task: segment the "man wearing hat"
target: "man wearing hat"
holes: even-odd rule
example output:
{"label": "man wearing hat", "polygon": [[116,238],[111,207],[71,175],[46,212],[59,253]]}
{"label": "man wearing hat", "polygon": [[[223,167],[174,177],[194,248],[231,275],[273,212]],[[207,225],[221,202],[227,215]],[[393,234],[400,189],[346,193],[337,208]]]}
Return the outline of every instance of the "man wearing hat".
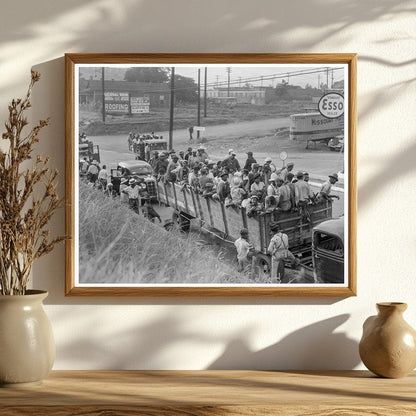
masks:
{"label": "man wearing hat", "polygon": [[298,263],[296,259],[289,249],[289,240],[287,234],[281,232],[280,227],[277,223],[271,227],[270,233],[274,234],[271,239],[268,247],[268,251],[271,255],[272,262],[271,273],[271,277],[272,283],[282,283],[285,274],[284,263],[285,260],[290,260],[294,264]]}
{"label": "man wearing hat", "polygon": [[164,150],[159,156],[156,163],[155,162],[154,173],[156,175],[163,175],[166,173],[169,162],[168,159],[168,153]]}
{"label": "man wearing hat", "polygon": [[252,165],[255,163],[257,163],[256,159],[254,159],[253,154],[254,153],[250,151],[248,152],[247,153],[247,159],[246,161],[243,169],[247,169],[249,172],[252,168]]}
{"label": "man wearing hat", "polygon": [[198,153],[197,149],[192,149],[191,156],[189,156],[188,161],[189,166],[192,170],[196,165],[197,167],[199,164],[199,159],[197,153]]}
{"label": "man wearing hat", "polygon": [[128,194],[122,191],[128,187],[128,179],[124,177],[122,177],[120,181],[120,185],[119,189],[120,193],[120,201],[127,204],[128,202]]}
{"label": "man wearing hat", "polygon": [[249,241],[248,234],[249,236],[248,229],[244,228],[240,230],[240,237],[235,241],[234,245],[237,251],[238,271],[239,272],[250,274],[254,251],[254,247]]}
{"label": "man wearing hat", "polygon": [[106,190],[108,181],[108,173],[106,167],[106,165],[103,165],[101,170],[99,172],[98,177],[99,187],[104,191]]}
{"label": "man wearing hat", "polygon": [[243,200],[241,204],[241,207],[246,209],[246,213],[248,217],[252,217],[256,212],[259,208],[259,197],[256,195],[252,195],[252,196]]}
{"label": "man wearing hat", "polygon": [[297,181],[295,184],[295,202],[296,206],[305,206],[307,203],[309,198],[312,194],[310,187],[308,183],[304,181],[304,174],[302,171],[298,171],[296,175]]}
{"label": "man wearing hat", "polygon": [[252,164],[251,170],[249,170],[248,178],[249,184],[250,187],[254,181],[254,177],[258,174],[262,174],[260,172],[260,165],[257,163],[253,163],[255,164]]}
{"label": "man wearing hat", "polygon": [[288,173],[292,171],[294,167],[294,163],[293,162],[289,162],[285,167],[283,167],[279,174],[280,177],[282,178],[283,182],[286,182]]}
{"label": "man wearing hat", "polygon": [[216,193],[215,188],[215,187],[214,183],[210,182],[207,182],[203,191],[202,196],[205,197],[211,197]]}
{"label": "man wearing hat", "polygon": [[237,171],[240,171],[240,165],[237,159],[236,158],[236,154],[233,150],[230,155],[225,159],[223,161],[221,164],[222,169],[223,168],[227,168],[231,174]]}
{"label": "man wearing hat", "polygon": [[263,181],[260,179],[262,179],[260,174],[259,173],[254,177],[254,181],[253,183],[250,187],[250,190],[251,194],[257,194],[258,192],[262,192],[262,194],[265,190],[265,185]]}
{"label": "man wearing hat", "polygon": [[208,169],[205,167],[200,169],[200,174],[199,178],[200,190],[202,192],[204,191],[207,184],[209,183],[213,183],[213,179],[208,176]]}
{"label": "man wearing hat", "polygon": [[324,183],[321,188],[320,191],[319,195],[320,199],[323,199],[332,201],[333,197],[339,200],[339,196],[330,194],[333,185],[338,181],[338,177],[337,173],[332,173],[334,174],[329,175],[329,180]]}
{"label": "man wearing hat", "polygon": [[220,174],[220,180],[217,186],[217,193],[219,201],[224,203],[227,198],[230,198],[230,194],[231,190],[230,184],[228,181],[229,173],[225,168]]}
{"label": "man wearing hat", "polygon": [[188,161],[186,160],[182,160],[177,170],[177,180],[180,182],[186,181],[188,180],[189,172]]}
{"label": "man wearing hat", "polygon": [[279,188],[282,183],[281,179],[276,173],[272,173],[269,180],[269,185],[267,189],[267,196],[275,196],[276,200],[279,201],[280,197],[280,192]]}
{"label": "man wearing hat", "polygon": [[197,191],[200,187],[199,180],[199,166],[195,165],[197,166],[194,166],[191,172],[189,173],[188,178],[188,183],[193,189]]}
{"label": "man wearing hat", "polygon": [[200,163],[202,163],[201,162],[205,164],[208,160],[208,155],[206,152],[206,148],[202,145],[200,145],[197,150],[197,158]]}
{"label": "man wearing hat", "polygon": [[174,171],[179,167],[179,163],[178,161],[179,159],[177,155],[173,153],[170,161],[168,164],[166,174],[167,181],[171,182],[175,182],[177,178],[177,176],[175,172]]}
{"label": "man wearing hat", "polygon": [[135,179],[131,178],[128,183],[128,186],[122,190],[123,193],[128,195],[128,200],[130,208],[139,213],[139,187]]}
{"label": "man wearing hat", "polygon": [[90,165],[87,172],[87,177],[90,183],[95,184],[98,178],[99,169],[98,162],[94,160]]}
{"label": "man wearing hat", "polygon": [[264,165],[270,170],[271,173],[276,172],[276,167],[274,163],[272,163],[272,158],[270,157],[266,157]]}
{"label": "man wearing hat", "polygon": [[156,165],[159,159],[159,152],[154,150],[153,155],[149,160],[148,162],[151,166],[153,170],[154,171],[155,171]]}
{"label": "man wearing hat", "polygon": [[231,187],[231,191],[230,193],[232,205],[235,206],[241,207],[241,204],[247,194],[246,190],[244,189],[243,182],[241,181],[236,181],[237,184]]}
{"label": "man wearing hat", "polygon": [[189,157],[192,156],[192,147],[188,147],[187,152],[184,157],[185,160],[189,162]]}

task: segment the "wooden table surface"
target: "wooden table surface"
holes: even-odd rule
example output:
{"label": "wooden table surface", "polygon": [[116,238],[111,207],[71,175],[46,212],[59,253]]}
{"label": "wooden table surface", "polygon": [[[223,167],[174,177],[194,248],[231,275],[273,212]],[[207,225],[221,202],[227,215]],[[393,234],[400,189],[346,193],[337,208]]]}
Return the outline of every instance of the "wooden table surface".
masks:
{"label": "wooden table surface", "polygon": [[41,386],[0,389],[0,415],[58,415],[98,415],[102,416],[127,415],[245,415],[256,416],[267,415],[304,416],[317,415],[321,416],[330,415],[354,416],[363,415],[416,415],[416,372],[403,379],[388,379],[378,378],[365,371],[304,371],[300,372],[280,371],[53,371]]}

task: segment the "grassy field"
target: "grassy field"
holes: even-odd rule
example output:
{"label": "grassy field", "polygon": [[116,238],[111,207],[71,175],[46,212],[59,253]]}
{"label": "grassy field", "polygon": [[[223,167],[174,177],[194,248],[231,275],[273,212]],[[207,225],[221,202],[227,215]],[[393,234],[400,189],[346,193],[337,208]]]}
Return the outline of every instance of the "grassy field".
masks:
{"label": "grassy field", "polygon": [[79,263],[80,283],[177,284],[181,283],[192,284],[211,283],[215,284],[252,283],[245,275],[237,273],[234,267],[226,263],[219,254],[204,245],[195,234],[185,235],[178,230],[167,231],[163,228],[138,215],[117,200],[106,197],[100,192],[80,182],[79,225],[80,234],[79,245]]}
{"label": "grassy field", "polygon": [[[149,114],[142,114],[138,116],[106,116],[106,123],[103,123],[101,113],[97,111],[89,111],[86,109],[81,109],[80,114],[80,130],[91,136],[100,135],[126,134],[130,131],[150,132],[151,131],[164,131],[169,129],[169,108],[153,109]],[[238,104],[230,106],[209,104],[207,108],[207,117],[203,117],[203,107],[201,104],[201,123],[205,126],[225,124],[242,121],[249,121],[289,115],[303,110],[306,102],[296,101],[282,101],[282,102],[265,105]],[[197,124],[197,104],[193,105],[179,105],[175,107],[174,118],[174,129],[186,128]]]}

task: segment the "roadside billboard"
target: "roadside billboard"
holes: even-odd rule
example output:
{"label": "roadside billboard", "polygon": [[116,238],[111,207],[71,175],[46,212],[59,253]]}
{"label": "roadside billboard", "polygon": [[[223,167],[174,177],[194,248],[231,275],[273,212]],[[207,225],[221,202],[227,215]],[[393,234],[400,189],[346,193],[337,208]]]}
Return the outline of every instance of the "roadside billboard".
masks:
{"label": "roadside billboard", "polygon": [[150,101],[149,97],[143,96],[141,97],[130,97],[131,114],[136,114],[149,113],[150,111]]}
{"label": "roadside billboard", "polygon": [[129,114],[130,109],[129,108],[129,93],[121,92],[104,92],[105,100],[105,110],[106,114]]}

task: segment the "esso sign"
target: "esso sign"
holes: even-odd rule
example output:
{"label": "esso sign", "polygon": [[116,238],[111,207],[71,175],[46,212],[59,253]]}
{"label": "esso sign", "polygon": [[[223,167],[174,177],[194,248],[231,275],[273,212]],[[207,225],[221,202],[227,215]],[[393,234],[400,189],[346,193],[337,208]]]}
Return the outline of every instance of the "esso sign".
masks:
{"label": "esso sign", "polygon": [[336,118],[344,114],[344,98],[341,94],[335,93],[328,93],[321,97],[319,101],[318,106],[319,111],[324,117],[329,118]]}

